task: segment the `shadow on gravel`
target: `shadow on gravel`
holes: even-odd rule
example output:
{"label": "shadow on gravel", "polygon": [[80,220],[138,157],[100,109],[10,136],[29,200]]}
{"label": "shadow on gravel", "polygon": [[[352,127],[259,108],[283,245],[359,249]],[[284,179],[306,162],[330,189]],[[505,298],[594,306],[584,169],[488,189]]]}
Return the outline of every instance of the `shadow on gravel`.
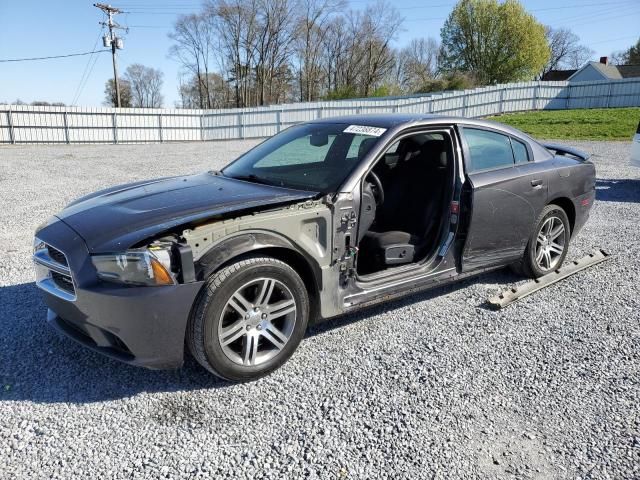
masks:
{"label": "shadow on gravel", "polygon": [[181,370],[155,371],[127,365],[100,355],[59,334],[46,323],[46,308],[34,283],[0,287],[0,400],[30,401],[38,403],[89,403],[129,397],[142,392],[167,392],[219,388],[231,385],[207,373],[189,357]]}
{"label": "shadow on gravel", "polygon": [[[188,355],[183,369],[168,371],[156,371],[127,365],[108,358],[83,347],[59,334],[46,323],[46,308],[34,283],[0,287],[0,401],[29,401],[37,403],[90,403],[130,397],[143,392],[178,392],[194,390],[224,388],[232,385],[209,374]],[[500,286],[520,279],[508,270],[501,270],[373,307],[310,326],[307,337],[318,335],[385,312],[406,306],[418,301],[425,301],[466,287],[478,282],[495,283],[497,291]]]}
{"label": "shadow on gravel", "polygon": [[599,201],[625,202],[640,203],[640,179],[596,179],[596,199]]}

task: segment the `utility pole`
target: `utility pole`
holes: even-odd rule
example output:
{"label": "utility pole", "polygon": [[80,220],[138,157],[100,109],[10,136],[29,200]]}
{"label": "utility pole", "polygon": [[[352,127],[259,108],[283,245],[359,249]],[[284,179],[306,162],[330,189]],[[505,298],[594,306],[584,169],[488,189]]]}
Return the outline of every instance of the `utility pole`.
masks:
{"label": "utility pole", "polygon": [[99,3],[94,4],[94,6],[102,10],[108,17],[108,22],[100,22],[100,24],[109,28],[109,35],[102,38],[105,47],[111,47],[112,55],[112,60],[114,75],[114,84],[117,102],[117,107],[121,107],[121,101],[116,58],[116,49],[123,49],[123,42],[122,38],[116,36],[115,31],[117,29],[122,29],[122,27],[113,21],[113,16],[122,12],[121,10],[110,5]]}

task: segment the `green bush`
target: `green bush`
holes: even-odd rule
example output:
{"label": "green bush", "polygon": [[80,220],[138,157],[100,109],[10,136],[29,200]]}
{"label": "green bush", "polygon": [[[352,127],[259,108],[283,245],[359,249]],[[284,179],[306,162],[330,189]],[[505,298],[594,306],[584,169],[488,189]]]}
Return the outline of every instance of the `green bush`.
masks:
{"label": "green bush", "polygon": [[477,85],[471,76],[460,73],[452,73],[439,78],[428,81],[413,93],[432,93],[449,90],[462,90],[475,87]]}
{"label": "green bush", "polygon": [[359,96],[357,91],[355,87],[350,85],[345,85],[334,90],[330,92],[325,96],[326,100],[340,100],[354,98],[358,98]]}

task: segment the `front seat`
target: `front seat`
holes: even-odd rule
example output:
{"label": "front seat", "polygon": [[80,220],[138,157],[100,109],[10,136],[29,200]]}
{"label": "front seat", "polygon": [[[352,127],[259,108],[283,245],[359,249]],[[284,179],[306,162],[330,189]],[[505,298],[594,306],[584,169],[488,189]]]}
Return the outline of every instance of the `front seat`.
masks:
{"label": "front seat", "polygon": [[424,143],[416,153],[410,156],[399,165],[393,186],[400,187],[386,193],[386,198],[393,199],[390,203],[393,207],[393,219],[384,224],[385,231],[378,232],[370,231],[365,234],[361,247],[364,254],[372,256],[377,269],[395,265],[410,263],[416,260],[432,242],[435,228],[439,225],[443,196],[446,191],[447,168],[450,155],[448,143],[444,140],[431,140]]}

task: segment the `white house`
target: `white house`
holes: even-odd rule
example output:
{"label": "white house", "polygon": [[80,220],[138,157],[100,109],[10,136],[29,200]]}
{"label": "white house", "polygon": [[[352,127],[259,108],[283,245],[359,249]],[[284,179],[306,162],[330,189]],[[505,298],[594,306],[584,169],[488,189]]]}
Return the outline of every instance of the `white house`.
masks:
{"label": "white house", "polygon": [[571,82],[606,80],[619,80],[625,78],[640,77],[640,65],[609,65],[607,57],[601,57],[599,62],[590,61],[566,79]]}
{"label": "white house", "polygon": [[608,57],[601,57],[599,62],[592,61],[587,63],[579,69],[575,70],[552,70],[546,73],[542,78],[543,81],[568,81],[573,82],[607,80],[616,80],[628,78],[640,77],[640,65],[612,65],[608,63]]}

